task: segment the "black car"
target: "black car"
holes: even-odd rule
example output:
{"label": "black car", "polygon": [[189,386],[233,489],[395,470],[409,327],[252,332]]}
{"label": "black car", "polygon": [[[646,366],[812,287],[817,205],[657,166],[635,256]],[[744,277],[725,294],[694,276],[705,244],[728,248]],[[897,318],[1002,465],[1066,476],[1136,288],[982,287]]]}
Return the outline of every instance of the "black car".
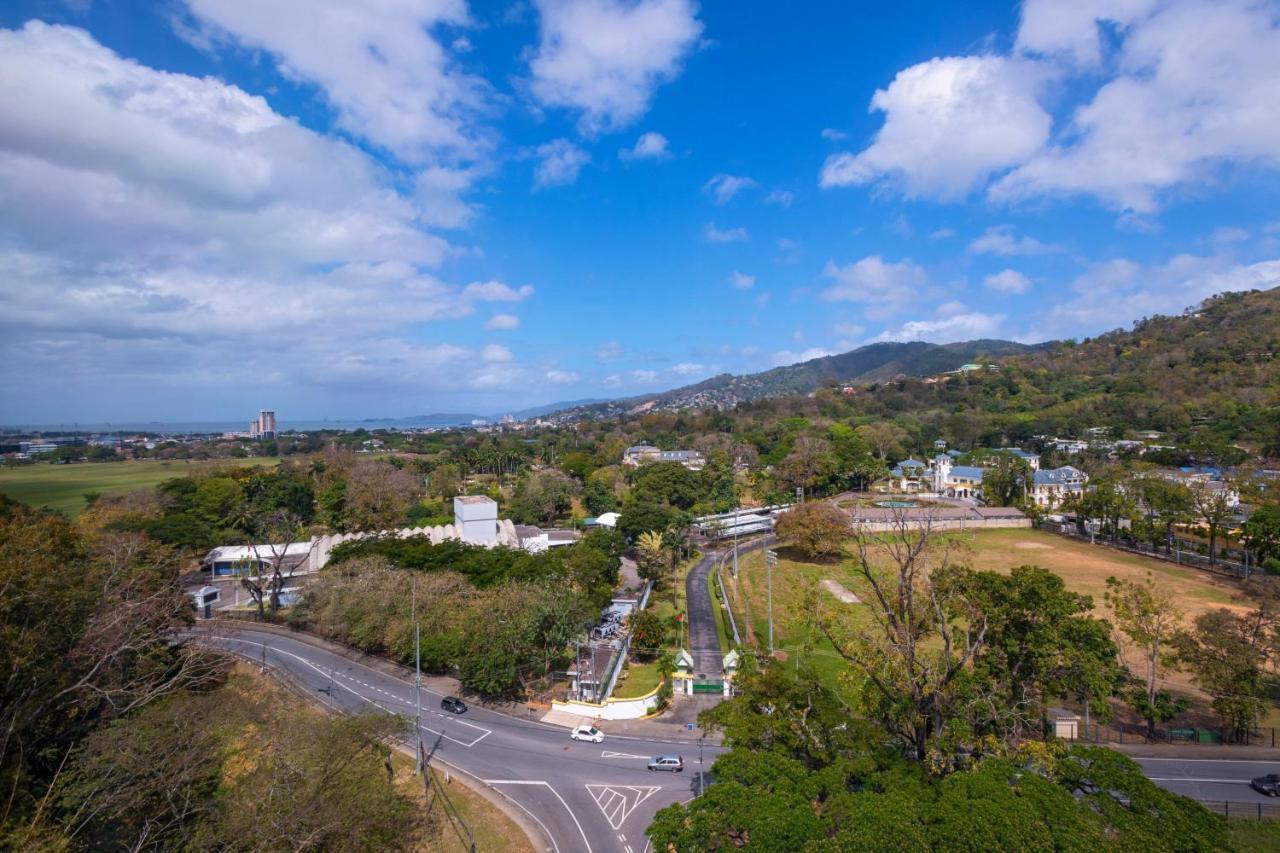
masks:
{"label": "black car", "polygon": [[1250,784],[1253,789],[1262,794],[1269,796],[1280,796],[1280,774],[1268,774],[1251,780]]}
{"label": "black car", "polygon": [[467,706],[462,700],[456,697],[447,696],[441,699],[441,706],[442,710],[457,714],[461,714],[467,712]]}

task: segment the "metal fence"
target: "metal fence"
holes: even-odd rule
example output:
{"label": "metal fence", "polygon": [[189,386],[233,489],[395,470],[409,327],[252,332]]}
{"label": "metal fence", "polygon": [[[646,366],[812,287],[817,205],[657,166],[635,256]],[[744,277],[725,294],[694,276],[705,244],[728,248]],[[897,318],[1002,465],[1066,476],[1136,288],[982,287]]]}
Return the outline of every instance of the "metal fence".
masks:
{"label": "metal fence", "polygon": [[1280,819],[1280,805],[1261,802],[1213,801],[1200,801],[1205,808],[1230,820],[1252,820],[1259,821]]}
{"label": "metal fence", "polygon": [[1168,548],[1157,546],[1122,534],[1114,538],[1108,534],[1080,530],[1075,524],[1049,521],[1036,521],[1033,526],[1039,529],[1098,545],[1176,564],[1188,566],[1228,577],[1245,578],[1260,571],[1258,567],[1219,556],[1213,561],[1196,551],[1197,543],[1179,539],[1172,540]]}
{"label": "metal fence", "polygon": [[1106,725],[1092,724],[1078,726],[1078,741],[1099,744],[1165,744],[1188,745],[1233,745],[1275,748],[1280,741],[1280,734],[1275,727],[1262,727],[1238,734],[1219,727],[1175,727],[1157,728],[1150,737],[1144,724],[1113,724]]}

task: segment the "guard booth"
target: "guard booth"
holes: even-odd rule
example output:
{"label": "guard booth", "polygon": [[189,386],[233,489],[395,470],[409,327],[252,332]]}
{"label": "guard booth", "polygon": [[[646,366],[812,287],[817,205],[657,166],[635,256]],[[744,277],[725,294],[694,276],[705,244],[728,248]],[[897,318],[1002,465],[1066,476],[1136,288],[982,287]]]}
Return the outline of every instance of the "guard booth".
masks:
{"label": "guard booth", "polygon": [[214,606],[220,597],[220,591],[215,587],[207,585],[202,587],[187,590],[187,594],[192,600],[198,619],[209,619],[213,617]]}

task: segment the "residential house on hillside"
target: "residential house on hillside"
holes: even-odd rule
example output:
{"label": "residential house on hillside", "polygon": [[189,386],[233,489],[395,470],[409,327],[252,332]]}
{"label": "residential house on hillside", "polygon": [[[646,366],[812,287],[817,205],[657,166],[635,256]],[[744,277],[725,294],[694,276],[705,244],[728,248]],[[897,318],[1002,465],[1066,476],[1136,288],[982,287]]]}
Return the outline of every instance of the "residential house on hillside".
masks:
{"label": "residential house on hillside", "polygon": [[[905,493],[930,493],[945,497],[968,499],[980,498],[985,467],[956,465],[949,454],[938,454],[930,465],[912,458],[899,463],[890,471],[898,489]],[[1004,448],[1027,462],[1032,471],[1032,479],[1028,492],[1028,499],[1039,506],[1049,508],[1060,506],[1067,500],[1081,495],[1088,478],[1083,472],[1071,466],[1041,471],[1039,456],[1016,448]]]}
{"label": "residential house on hillside", "polygon": [[622,463],[629,467],[638,467],[642,464],[652,462],[676,462],[693,471],[700,471],[705,465],[706,460],[701,452],[694,450],[662,450],[652,445],[642,443],[628,448],[623,452]]}

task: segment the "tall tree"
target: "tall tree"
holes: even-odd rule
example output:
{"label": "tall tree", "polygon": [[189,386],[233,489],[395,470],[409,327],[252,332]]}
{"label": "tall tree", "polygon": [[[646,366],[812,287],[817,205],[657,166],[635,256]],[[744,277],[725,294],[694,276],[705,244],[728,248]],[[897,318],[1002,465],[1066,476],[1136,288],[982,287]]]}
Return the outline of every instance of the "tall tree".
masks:
{"label": "tall tree", "polygon": [[1208,531],[1209,541],[1208,551],[1211,565],[1216,563],[1218,538],[1226,523],[1231,517],[1234,511],[1229,484],[1225,482],[1204,480],[1194,482],[1190,488],[1194,510],[1197,520],[1205,525]]}
{"label": "tall tree", "polygon": [[1269,664],[1276,658],[1279,623],[1274,609],[1259,608],[1246,614],[1240,614],[1221,608],[1197,616],[1190,631],[1180,631],[1173,639],[1178,657],[1188,668],[1196,684],[1212,697],[1212,705],[1219,715],[1229,738],[1237,741],[1246,739],[1270,703],[1268,677]]}
{"label": "tall tree", "polygon": [[[1135,647],[1141,658],[1143,687],[1130,690],[1126,698],[1129,703],[1147,722],[1148,736],[1154,735],[1156,725],[1173,718],[1187,707],[1185,700],[1176,699],[1167,691],[1159,687],[1163,670],[1174,663],[1172,642],[1183,616],[1172,591],[1159,586],[1150,575],[1142,582],[1108,577],[1105,599],[1113,614],[1117,631]],[[1125,658],[1125,646],[1120,643],[1121,657]]]}
{"label": "tall tree", "polygon": [[822,557],[838,552],[852,531],[848,516],[830,503],[819,501],[796,506],[779,516],[776,525],[776,532],[778,536],[793,543],[809,558]]}

